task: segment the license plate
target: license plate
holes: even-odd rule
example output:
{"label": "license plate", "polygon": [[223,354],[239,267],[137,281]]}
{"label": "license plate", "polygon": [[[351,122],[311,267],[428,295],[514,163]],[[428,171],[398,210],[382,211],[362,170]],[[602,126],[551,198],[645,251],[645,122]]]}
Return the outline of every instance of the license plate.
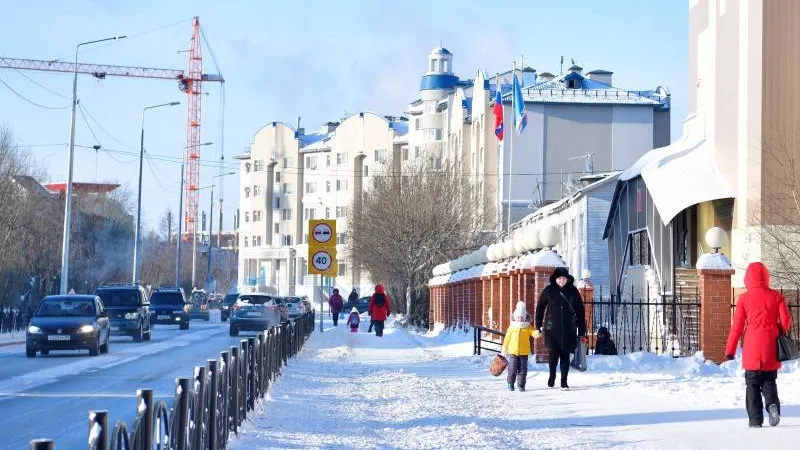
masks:
{"label": "license plate", "polygon": [[49,335],[48,338],[49,341],[67,341],[71,339],[71,335]]}
{"label": "license plate", "polygon": [[160,319],[169,319],[172,317],[169,315],[158,315],[157,318]]}
{"label": "license plate", "polygon": [[247,312],[246,315],[248,317],[260,317],[261,315],[261,313],[259,312]]}

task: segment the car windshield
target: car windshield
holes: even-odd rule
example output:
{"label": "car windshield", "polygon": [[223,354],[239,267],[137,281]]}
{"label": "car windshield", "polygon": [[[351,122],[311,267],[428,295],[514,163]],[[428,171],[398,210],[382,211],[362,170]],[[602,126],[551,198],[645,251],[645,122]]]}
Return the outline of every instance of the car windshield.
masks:
{"label": "car windshield", "polygon": [[151,304],[156,305],[166,305],[183,304],[183,298],[180,292],[154,292],[150,299]]}
{"label": "car windshield", "polygon": [[222,303],[226,305],[231,305],[235,303],[238,296],[238,294],[227,294],[224,298]]}
{"label": "car windshield", "polygon": [[237,300],[237,303],[245,303],[253,305],[262,305],[268,303],[273,300],[270,296],[248,295],[240,295]]}
{"label": "car windshield", "polygon": [[199,293],[196,293],[192,295],[192,303],[196,305],[203,304],[207,303],[207,299],[204,295]]}
{"label": "car windshield", "polygon": [[42,317],[75,316],[96,316],[94,300],[69,298],[64,299],[53,299],[45,300],[39,307],[35,316]]}
{"label": "car windshield", "polygon": [[100,290],[97,294],[101,299],[106,307],[127,306],[139,306],[139,294],[138,290]]}

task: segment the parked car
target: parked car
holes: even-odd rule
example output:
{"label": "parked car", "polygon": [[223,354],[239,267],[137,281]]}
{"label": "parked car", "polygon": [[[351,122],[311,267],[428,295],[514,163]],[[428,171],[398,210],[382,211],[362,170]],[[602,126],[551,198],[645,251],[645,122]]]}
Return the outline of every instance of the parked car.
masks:
{"label": "parked car", "polygon": [[150,307],[153,319],[152,323],[156,324],[171,325],[178,325],[181,330],[189,329],[190,313],[192,309],[192,303],[188,301],[182,288],[178,287],[160,287],[153,291],[150,297]]}
{"label": "parked car", "polygon": [[95,295],[99,296],[103,303],[104,308],[108,311],[112,335],[123,335],[132,336],[135,342],[146,341],[150,340],[152,335],[152,322],[149,299],[145,290],[140,284],[109,284],[102,286],[96,290]]}
{"label": "parked car", "polygon": [[357,302],[354,304],[348,301],[344,303],[342,312],[349,315],[350,310],[355,306],[360,314],[368,311],[370,297],[366,296],[368,297],[363,297],[359,298]]}
{"label": "parked car", "polygon": [[281,323],[281,317],[279,307],[276,301],[276,297],[268,294],[240,294],[233,307],[230,317],[230,336],[238,336],[240,331],[263,331]]}
{"label": "parked car", "polygon": [[221,305],[221,319],[223,322],[227,321],[230,316],[231,310],[237,299],[239,295],[238,293],[234,293],[230,294],[226,294],[223,299]]}
{"label": "parked car", "polygon": [[306,306],[303,302],[301,297],[297,296],[289,296],[284,298],[287,306],[288,318],[294,318],[299,316],[309,311]]}
{"label": "parked car", "polygon": [[110,329],[108,313],[104,308],[102,302],[99,297],[92,295],[55,295],[45,297],[41,302],[30,322],[26,332],[26,356],[30,358],[36,356],[37,350],[43,355],[48,355],[51,350],[65,350],[88,349],[91,356],[96,356],[109,351]]}
{"label": "parked car", "polygon": [[208,322],[210,319],[209,303],[208,296],[204,290],[196,290],[192,292],[191,302],[192,307],[189,313],[189,319],[201,319]]}

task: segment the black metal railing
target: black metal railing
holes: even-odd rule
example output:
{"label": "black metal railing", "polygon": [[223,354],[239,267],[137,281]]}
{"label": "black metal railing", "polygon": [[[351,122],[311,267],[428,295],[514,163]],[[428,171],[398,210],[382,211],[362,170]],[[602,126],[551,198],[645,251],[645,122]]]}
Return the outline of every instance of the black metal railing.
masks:
{"label": "black metal railing", "polygon": [[[89,411],[88,449],[96,450],[221,450],[226,448],[230,433],[237,433],[242,423],[256,408],[258,400],[264,397],[271,383],[277,379],[290,358],[296,355],[314,330],[314,313],[308,313],[247,339],[242,339],[239,346],[232,346],[229,351],[222,351],[219,359],[208,360],[206,366],[195,366],[193,378],[178,378],[171,407],[162,400],[155,401],[153,390],[139,389],[136,396],[137,415],[130,431],[124,422],[118,421],[109,436],[108,411]],[[37,438],[29,443],[30,450],[53,450],[55,441]]]}
{"label": "black metal railing", "polygon": [[[781,287],[780,288],[776,288],[784,298],[790,313],[792,321],[792,325],[790,330],[786,330],[793,339],[800,344],[800,287],[789,288]],[[732,296],[731,311],[731,318],[733,319],[735,312],[735,305],[738,297],[737,293],[735,288]],[[739,291],[743,291],[741,288]]]}
{"label": "black metal railing", "polygon": [[[505,335],[504,332],[481,326],[477,326],[473,328],[473,355],[481,355],[481,351],[484,350],[500,353],[502,349],[502,339]],[[500,342],[490,339],[485,339],[485,335],[496,336],[500,337]],[[493,344],[489,347],[484,346],[484,344]]]}
{"label": "black metal railing", "polygon": [[14,309],[6,308],[8,309],[0,309],[0,333],[5,333],[25,330],[31,318],[26,314]]}
{"label": "black metal railing", "polygon": [[648,288],[627,292],[622,295],[612,294],[600,287],[595,287],[593,299],[583,299],[584,304],[591,307],[592,319],[587,321],[587,330],[590,352],[594,354],[596,349],[596,332],[601,327],[607,328],[619,354],[643,351],[658,353],[666,353],[673,356],[689,356],[700,350],[700,316],[701,304],[699,288],[679,289],[672,293],[653,292]]}

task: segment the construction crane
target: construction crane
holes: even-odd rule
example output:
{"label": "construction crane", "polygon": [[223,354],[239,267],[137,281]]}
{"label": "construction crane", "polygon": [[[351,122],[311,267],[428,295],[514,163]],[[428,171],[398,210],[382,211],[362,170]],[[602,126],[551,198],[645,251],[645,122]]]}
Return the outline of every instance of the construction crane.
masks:
{"label": "construction crane", "polygon": [[174,80],[178,82],[178,88],[188,96],[188,111],[185,159],[185,177],[184,200],[185,205],[184,222],[187,236],[195,236],[197,220],[199,188],[199,166],[201,143],[201,100],[203,92],[202,87],[203,82],[214,82],[225,83],[223,77],[218,74],[202,74],[202,56],[199,18],[195,16],[192,22],[192,36],[188,53],[189,57],[188,72],[182,70],[80,63],[26,59],[0,57],[0,68],[88,74],[102,80],[108,76]]}

